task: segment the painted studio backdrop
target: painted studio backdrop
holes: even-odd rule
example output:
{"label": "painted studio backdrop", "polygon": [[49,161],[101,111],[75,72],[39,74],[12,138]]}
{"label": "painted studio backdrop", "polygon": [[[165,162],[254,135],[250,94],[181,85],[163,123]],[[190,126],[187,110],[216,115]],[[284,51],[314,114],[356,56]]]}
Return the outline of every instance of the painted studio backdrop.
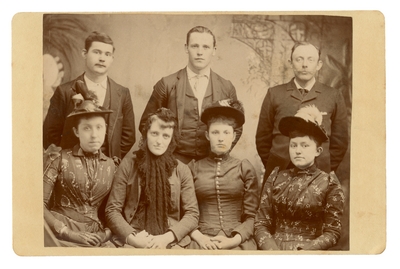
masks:
{"label": "painted studio backdrop", "polygon": [[[113,39],[115,48],[114,60],[108,75],[118,83],[130,89],[135,115],[135,122],[137,126],[155,84],[161,77],[174,73],[187,65],[187,55],[184,50],[187,31],[197,25],[207,26],[215,34],[217,43],[217,52],[211,67],[214,71],[232,82],[236,89],[238,97],[244,104],[246,119],[242,136],[233,150],[232,155],[242,159],[246,158],[256,167],[261,181],[263,173],[263,167],[255,146],[255,136],[261,105],[269,87],[288,82],[294,76],[288,62],[291,49],[295,41],[309,41],[321,48],[321,58],[324,64],[317,77],[319,81],[342,91],[348,108],[349,128],[349,137],[350,133],[352,98],[352,17],[287,15],[283,16],[251,14],[247,15],[220,14],[54,14],[44,14],[43,19],[43,58],[44,62],[43,79],[43,120],[47,112],[49,101],[56,87],[61,84],[75,78],[83,73],[84,63],[81,55],[85,38],[93,31],[105,32]],[[337,172],[346,196],[346,205],[344,215],[342,236],[335,250],[349,250],[350,147]],[[141,138],[136,125],[137,141]],[[138,149],[136,143],[132,150]]]}

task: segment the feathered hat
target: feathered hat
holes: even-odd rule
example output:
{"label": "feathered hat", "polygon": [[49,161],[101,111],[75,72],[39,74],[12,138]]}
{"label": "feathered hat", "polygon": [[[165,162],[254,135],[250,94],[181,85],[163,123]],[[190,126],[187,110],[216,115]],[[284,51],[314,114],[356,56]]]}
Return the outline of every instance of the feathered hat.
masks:
{"label": "feathered hat", "polygon": [[72,89],[76,94],[72,97],[74,104],[74,110],[66,117],[69,118],[86,114],[109,114],[113,112],[112,110],[108,110],[103,107],[99,106],[95,103],[93,94],[88,90],[84,82],[80,80],[78,80],[73,84]]}
{"label": "feathered hat", "polygon": [[323,115],[318,109],[315,105],[311,105],[300,108],[294,116],[285,117],[280,120],[279,125],[279,129],[282,134],[288,137],[290,133],[294,131],[299,131],[305,134],[313,137],[322,143],[323,142],[329,139],[327,134],[322,124]]}
{"label": "feathered hat", "polygon": [[213,103],[209,106],[205,108],[201,116],[201,121],[206,125],[211,117],[215,117],[220,115],[232,118],[236,121],[236,128],[241,127],[245,122],[245,118],[243,104],[238,100],[225,99],[227,100],[221,100]]}

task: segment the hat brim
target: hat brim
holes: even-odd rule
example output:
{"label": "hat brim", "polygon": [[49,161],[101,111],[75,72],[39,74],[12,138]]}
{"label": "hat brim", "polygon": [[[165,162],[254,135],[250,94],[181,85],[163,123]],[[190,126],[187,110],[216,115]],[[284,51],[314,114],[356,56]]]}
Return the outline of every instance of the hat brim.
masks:
{"label": "hat brim", "polygon": [[282,118],[280,122],[278,127],[280,132],[284,135],[289,137],[290,133],[294,131],[298,131],[307,135],[311,136],[315,138],[322,143],[328,140],[328,137],[325,131],[320,127],[316,124],[312,122],[304,120],[303,118],[292,116],[288,117],[286,117]]}
{"label": "hat brim", "polygon": [[104,115],[109,114],[113,112],[112,110],[108,110],[90,111],[86,111],[82,110],[84,111],[78,111],[70,113],[67,117],[67,118],[71,118],[79,116],[88,115]]}
{"label": "hat brim", "polygon": [[213,117],[223,116],[227,117],[232,118],[236,121],[237,128],[242,126],[245,122],[245,117],[243,113],[237,109],[227,106],[220,106],[216,107],[212,107],[205,109],[201,116],[201,121],[206,124],[207,124],[209,120]]}

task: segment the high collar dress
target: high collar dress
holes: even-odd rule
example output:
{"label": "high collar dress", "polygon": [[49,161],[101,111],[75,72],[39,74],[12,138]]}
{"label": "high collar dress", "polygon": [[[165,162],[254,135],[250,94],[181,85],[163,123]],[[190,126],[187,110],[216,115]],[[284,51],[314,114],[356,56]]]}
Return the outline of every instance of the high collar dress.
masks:
{"label": "high collar dress", "polygon": [[[189,163],[193,176],[195,188],[200,214],[198,229],[201,233],[210,236],[223,235],[227,237],[232,237],[239,233],[242,239],[242,243],[236,249],[257,249],[253,237],[253,231],[254,219],[258,203],[258,182],[255,170],[251,163],[247,160],[240,160],[227,154],[220,156],[211,153],[209,156],[198,161]],[[192,241],[191,248],[199,248],[196,242]]]}

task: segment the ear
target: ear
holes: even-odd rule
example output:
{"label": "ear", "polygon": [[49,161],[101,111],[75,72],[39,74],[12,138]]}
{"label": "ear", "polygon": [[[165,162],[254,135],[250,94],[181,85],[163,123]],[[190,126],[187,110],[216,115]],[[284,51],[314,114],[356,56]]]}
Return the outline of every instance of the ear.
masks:
{"label": "ear", "polygon": [[188,45],[186,44],[184,45],[185,53],[188,54],[189,53],[188,50]]}
{"label": "ear", "polygon": [[237,136],[236,132],[233,132],[233,142],[236,138],[236,134]]}
{"label": "ear", "polygon": [[78,130],[74,127],[73,126],[73,131],[75,135],[75,136],[79,138],[79,135]]}
{"label": "ear", "polygon": [[316,68],[318,72],[322,67],[323,65],[323,62],[320,60],[319,60],[317,66],[317,68]]}
{"label": "ear", "polygon": [[210,139],[208,131],[205,131],[205,135],[207,140],[210,141]]}
{"label": "ear", "polygon": [[213,49],[213,51],[212,55],[215,56],[217,48],[216,45]]}
{"label": "ear", "polygon": [[87,51],[86,49],[82,49],[82,56],[85,60],[86,59]]}
{"label": "ear", "polygon": [[323,152],[323,148],[321,147],[317,147],[317,150],[316,157],[321,156],[319,155]]}

